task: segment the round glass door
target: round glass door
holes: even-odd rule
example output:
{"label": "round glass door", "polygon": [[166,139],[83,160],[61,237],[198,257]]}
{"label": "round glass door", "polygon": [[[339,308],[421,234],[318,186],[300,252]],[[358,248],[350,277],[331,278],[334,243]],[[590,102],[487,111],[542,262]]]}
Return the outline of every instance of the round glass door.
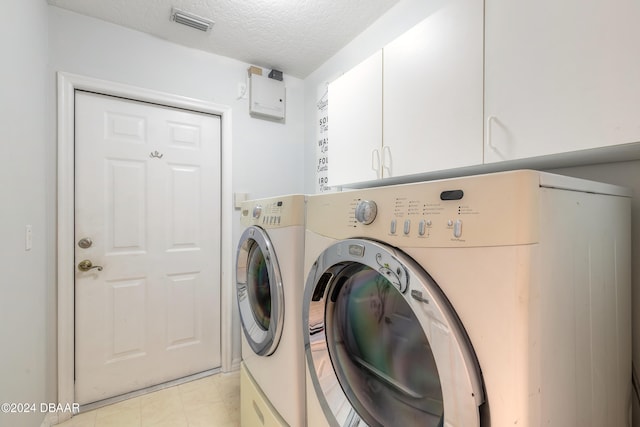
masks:
{"label": "round glass door", "polygon": [[[330,247],[319,257],[307,280],[304,311],[308,328],[305,338],[307,360],[313,384],[325,414],[341,426],[390,426],[411,425],[433,427],[448,425],[479,425],[479,406],[482,400],[482,391],[477,365],[465,335],[448,303],[435,284],[415,263],[395,251],[380,244],[363,240],[346,240]],[[326,366],[333,366],[332,378],[328,376]],[[466,385],[460,382],[459,378],[468,378]]]}
{"label": "round glass door", "polygon": [[260,227],[251,226],[243,233],[238,248],[236,270],[236,286],[238,306],[244,334],[253,351],[259,355],[267,356],[273,353],[277,347],[281,336],[284,314],[284,298],[281,275],[273,247],[267,235]]}
{"label": "round glass door", "polygon": [[443,418],[443,398],[438,370],[427,338],[413,312],[398,290],[380,273],[363,264],[354,264],[338,271],[334,288],[335,300],[327,308],[327,342],[337,377],[354,409],[369,426],[411,425],[430,426],[441,426]]}

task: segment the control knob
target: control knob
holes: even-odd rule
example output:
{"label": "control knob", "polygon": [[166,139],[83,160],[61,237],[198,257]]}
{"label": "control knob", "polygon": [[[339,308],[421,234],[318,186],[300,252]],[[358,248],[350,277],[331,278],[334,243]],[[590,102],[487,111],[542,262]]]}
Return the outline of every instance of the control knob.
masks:
{"label": "control knob", "polygon": [[374,201],[366,200],[362,200],[358,202],[355,211],[355,217],[357,221],[361,223],[366,225],[370,224],[375,220],[377,213],[377,206]]}
{"label": "control knob", "polygon": [[252,215],[254,219],[258,219],[260,216],[262,212],[262,206],[258,205],[257,205],[253,208]]}

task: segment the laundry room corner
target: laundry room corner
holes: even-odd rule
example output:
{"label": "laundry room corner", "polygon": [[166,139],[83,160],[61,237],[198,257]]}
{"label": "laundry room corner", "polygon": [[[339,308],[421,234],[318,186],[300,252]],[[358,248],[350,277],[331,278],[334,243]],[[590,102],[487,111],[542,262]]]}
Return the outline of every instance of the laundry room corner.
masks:
{"label": "laundry room corner", "polygon": [[[331,99],[324,99],[328,84],[356,66],[398,36],[429,16],[433,11],[430,7],[437,9],[440,4],[406,0],[400,2],[379,20],[312,73],[305,80],[305,161],[304,190],[308,194],[336,191],[336,187],[322,186],[327,173],[322,174],[318,147],[324,137],[319,137],[318,120],[321,116],[320,109],[328,101],[330,111]],[[600,157],[594,156],[585,161],[567,156],[550,164],[523,161],[519,164],[529,168],[628,187],[633,192],[632,205],[632,326],[634,374],[640,374],[640,163],[636,154],[625,155],[618,154],[614,159],[606,155]],[[640,427],[640,396],[633,394],[633,427]],[[331,167],[331,120],[328,122],[328,156],[324,161]],[[470,174],[469,170],[460,170],[460,174]],[[499,166],[494,165],[493,171],[501,170]],[[483,141],[483,135],[478,136],[479,141]],[[513,168],[507,164],[504,168]],[[562,82],[570,87],[569,82]]]}
{"label": "laundry room corner", "polygon": [[[48,6],[49,35],[49,61],[51,92],[55,100],[55,74],[62,72],[192,99],[229,106],[231,113],[231,161],[223,164],[223,169],[231,167],[231,182],[224,183],[231,193],[242,193],[250,197],[263,197],[287,192],[294,193],[302,191],[303,158],[304,152],[303,136],[304,119],[303,103],[304,93],[302,80],[284,73],[283,79],[286,86],[287,108],[286,118],[281,121],[264,120],[249,115],[249,99],[238,91],[239,86],[248,82],[248,70],[251,64],[175,44],[140,32],[56,7]],[[232,366],[239,368],[240,354],[240,340],[239,319],[234,299],[223,302],[232,313],[230,335],[232,339],[230,357]],[[238,210],[232,208],[232,212],[223,212],[231,218],[231,241],[237,242],[241,233]],[[234,278],[231,266],[222,285],[231,288]],[[235,264],[235,248],[226,248],[231,264]]]}
{"label": "laundry room corner", "polygon": [[478,427],[640,427],[640,54],[640,0],[515,2],[510,0],[297,0],[5,0],[0,127],[2,131],[0,297],[0,427],[204,426],[209,427],[449,426]]}

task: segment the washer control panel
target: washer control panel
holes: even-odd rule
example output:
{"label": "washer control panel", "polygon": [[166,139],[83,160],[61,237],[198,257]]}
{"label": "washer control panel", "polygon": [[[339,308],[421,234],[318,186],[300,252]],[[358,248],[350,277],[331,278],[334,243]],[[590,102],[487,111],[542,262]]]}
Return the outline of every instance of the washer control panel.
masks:
{"label": "washer control panel", "polygon": [[[416,236],[422,238],[429,238],[435,226],[446,229],[452,238],[459,239],[463,237],[463,225],[464,221],[461,217],[468,215],[477,215],[481,212],[467,204],[460,203],[452,208],[451,204],[440,201],[430,202],[425,200],[409,199],[405,197],[396,197],[393,201],[393,211],[388,224],[388,235]],[[356,224],[369,225],[375,221],[378,211],[378,204],[373,200],[364,200],[357,198],[352,203],[355,207],[353,214]],[[461,190],[447,191],[447,194],[463,194]],[[461,196],[455,200],[463,200]]]}
{"label": "washer control panel", "polygon": [[304,225],[305,196],[301,195],[290,195],[271,199],[252,200],[243,202],[241,206],[241,223],[245,226],[257,225],[266,228],[273,228],[297,225]]}
{"label": "washer control panel", "polygon": [[449,246],[490,245],[535,243],[538,233],[538,225],[528,220],[537,212],[540,187],[538,176],[532,170],[521,173],[497,174],[438,181],[399,185],[309,196],[307,207],[307,229],[332,238],[367,237],[385,241],[396,246]]}

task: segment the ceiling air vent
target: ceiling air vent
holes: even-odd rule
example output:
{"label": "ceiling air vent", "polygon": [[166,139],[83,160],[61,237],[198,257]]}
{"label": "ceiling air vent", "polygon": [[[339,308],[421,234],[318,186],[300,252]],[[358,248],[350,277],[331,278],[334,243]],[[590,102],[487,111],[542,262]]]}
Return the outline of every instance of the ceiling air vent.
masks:
{"label": "ceiling air vent", "polygon": [[210,30],[213,26],[214,22],[210,20],[181,10],[176,8],[172,8],[171,15],[171,20],[184,25],[200,30],[205,32]]}

